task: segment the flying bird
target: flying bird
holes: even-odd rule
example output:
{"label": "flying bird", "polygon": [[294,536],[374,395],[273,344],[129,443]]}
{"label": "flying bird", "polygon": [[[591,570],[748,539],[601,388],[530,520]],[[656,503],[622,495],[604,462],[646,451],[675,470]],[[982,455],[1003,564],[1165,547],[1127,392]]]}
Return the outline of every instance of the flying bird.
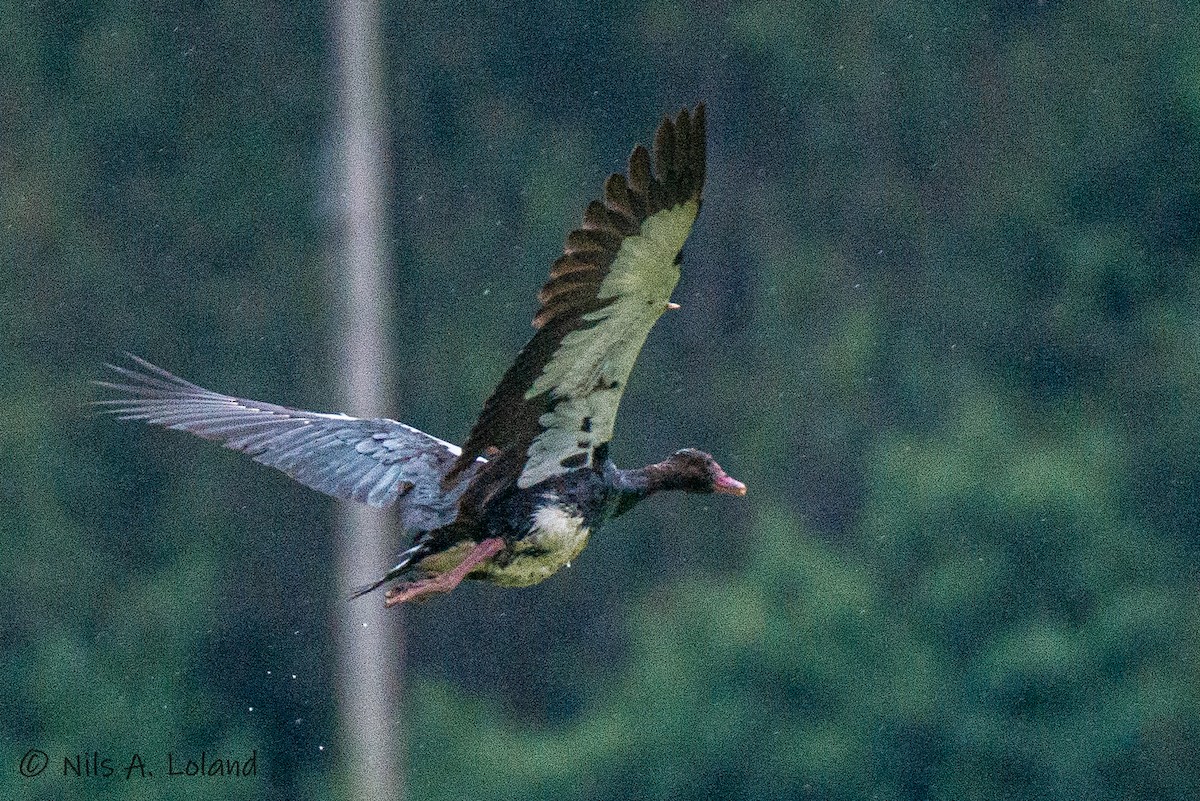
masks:
{"label": "flying bird", "polygon": [[129,353],[127,365],[107,365],[121,378],[97,383],[121,396],[96,402],[118,417],[186,431],[246,454],[325,494],[378,507],[396,506],[402,527],[413,535],[412,544],[379,580],[356,591],[355,598],[392,582],[384,598],[388,606],[448,592],[468,577],[514,588],[539,583],[573,561],[603,522],[623,514],[643,499],[664,490],[745,495],[745,485],[727,475],[710,454],[689,447],[641,469],[619,469],[608,456],[618,406],[635,361],[653,325],[666,310],[679,307],[669,299],[680,277],[682,247],[699,212],[706,167],[705,106],[663,119],[656,132],[653,156],[640,144],[631,153],[626,174],[612,174],[604,184],[602,200],[588,204],[581,227],[571,232],[540,293],[533,334],[488,400],[461,448],[397,421],[306,411],[220,394],[191,383]]}

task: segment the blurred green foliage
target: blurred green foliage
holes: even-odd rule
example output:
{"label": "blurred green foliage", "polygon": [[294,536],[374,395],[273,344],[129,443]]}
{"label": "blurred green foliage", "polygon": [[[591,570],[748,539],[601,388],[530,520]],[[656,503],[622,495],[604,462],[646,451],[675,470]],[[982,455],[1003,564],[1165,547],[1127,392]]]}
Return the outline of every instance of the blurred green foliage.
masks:
{"label": "blurred green foliage", "polygon": [[[752,489],[745,503],[657,498],[597,537],[574,569],[527,591],[472,587],[406,612],[409,661],[403,725],[412,798],[1192,799],[1200,795],[1200,546],[1200,167],[1200,11],[1187,2],[687,3],[639,0],[617,4],[391,5],[384,20],[394,213],[395,416],[444,437],[458,438],[528,332],[533,292],[586,203],[661,114],[706,99],[710,110],[710,174],[704,211],[687,251],[679,311],[656,328],[626,397],[614,452],[623,464],[644,463],[685,444],[705,447]],[[98,363],[127,348],[212,388],[315,409],[329,408],[337,318],[329,280],[331,96],[328,8],[299,4],[1,3],[0,15],[0,311],[0,647],[0,794],[8,798],[343,798],[347,791],[335,720],[332,621],[351,610],[332,585],[329,503],[273,473],[199,442],[90,416]],[[258,749],[260,776],[224,783],[62,777],[61,756],[98,751],[124,766],[130,754],[241,754]],[[47,775],[23,779],[17,765],[36,746],[53,758]]]}

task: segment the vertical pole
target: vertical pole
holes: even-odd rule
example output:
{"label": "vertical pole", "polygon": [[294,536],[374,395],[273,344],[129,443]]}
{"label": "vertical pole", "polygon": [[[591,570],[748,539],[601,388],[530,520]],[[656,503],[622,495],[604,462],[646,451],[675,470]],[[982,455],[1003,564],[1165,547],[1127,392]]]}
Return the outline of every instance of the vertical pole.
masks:
{"label": "vertical pole", "polygon": [[[339,225],[334,272],[342,303],[340,365],[340,383],[345,411],[356,416],[381,417],[386,407],[386,390],[390,385],[383,369],[390,356],[386,310],[392,301],[387,271],[384,137],[380,97],[381,71],[378,0],[335,0],[333,50],[336,60],[336,89],[339,114],[337,160],[339,168],[336,192]],[[403,661],[401,621],[396,612],[387,610],[376,596],[337,606],[339,667],[337,685],[344,767],[353,799],[401,799],[405,796],[397,706]],[[392,517],[356,504],[345,504],[338,509],[338,588],[345,598],[353,587],[376,578],[387,565],[396,526]]]}

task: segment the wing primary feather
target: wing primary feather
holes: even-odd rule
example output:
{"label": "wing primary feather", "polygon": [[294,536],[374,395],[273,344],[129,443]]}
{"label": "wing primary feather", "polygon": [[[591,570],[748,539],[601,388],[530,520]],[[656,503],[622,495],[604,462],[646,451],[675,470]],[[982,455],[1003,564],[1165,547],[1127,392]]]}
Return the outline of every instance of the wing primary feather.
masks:
{"label": "wing primary feather", "polygon": [[672,173],[676,179],[676,190],[678,195],[672,198],[673,203],[683,202],[685,198],[691,194],[691,188],[690,183],[687,179],[689,162],[691,151],[689,145],[691,130],[690,118],[687,108],[680,110],[674,128],[674,141]]}
{"label": "wing primary feather", "polygon": [[668,182],[674,174],[675,154],[675,147],[674,126],[669,118],[664,117],[656,132],[654,149],[655,163],[656,183],[663,183]]}
{"label": "wing primary feather", "polygon": [[613,173],[606,181],[604,189],[605,202],[610,211],[621,215],[626,224],[636,230],[637,223],[630,190],[625,177],[619,173]]}
{"label": "wing primary feather", "polygon": [[629,184],[635,196],[641,196],[643,204],[652,182],[650,154],[644,146],[638,145],[633,149],[628,164]]}
{"label": "wing primary feather", "polygon": [[704,103],[699,103],[696,108],[692,118],[692,129],[690,138],[691,150],[689,162],[695,172],[693,176],[696,184],[694,190],[698,196],[706,177],[706,107]]}
{"label": "wing primary feather", "polygon": [[605,273],[605,267],[591,260],[571,255],[564,255],[557,260],[552,267],[550,274],[551,279],[564,279],[570,276],[572,280],[580,280],[601,281]]}

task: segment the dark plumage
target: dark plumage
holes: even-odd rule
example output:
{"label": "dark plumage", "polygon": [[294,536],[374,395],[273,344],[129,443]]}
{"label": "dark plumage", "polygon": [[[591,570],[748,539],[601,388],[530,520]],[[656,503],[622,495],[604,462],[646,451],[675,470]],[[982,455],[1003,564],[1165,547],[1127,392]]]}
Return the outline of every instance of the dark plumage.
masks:
{"label": "dark plumage", "polygon": [[122,396],[96,402],[118,417],[184,430],[242,452],[325,494],[378,506],[397,506],[403,528],[414,535],[413,543],[383,577],[356,596],[417,572],[424,578],[397,584],[386,593],[389,605],[450,590],[468,576],[506,586],[526,586],[547,578],[578,555],[595,529],[655,492],[666,490],[744,495],[745,486],[726,475],[710,454],[688,448],[643,469],[619,470],[606,455],[618,405],[636,357],[654,323],[665,310],[678,307],[668,299],[678,280],[681,249],[700,208],[705,172],[705,117],[703,105],[662,122],[655,137],[654,169],[648,151],[639,145],[630,156],[627,176],[613,174],[604,185],[604,200],[588,204],[582,228],[572,231],[540,294],[534,334],[486,402],[462,449],[395,421],[308,412],[219,394],[194,385],[131,354],[129,366],[110,366],[122,380],[98,383]]}

